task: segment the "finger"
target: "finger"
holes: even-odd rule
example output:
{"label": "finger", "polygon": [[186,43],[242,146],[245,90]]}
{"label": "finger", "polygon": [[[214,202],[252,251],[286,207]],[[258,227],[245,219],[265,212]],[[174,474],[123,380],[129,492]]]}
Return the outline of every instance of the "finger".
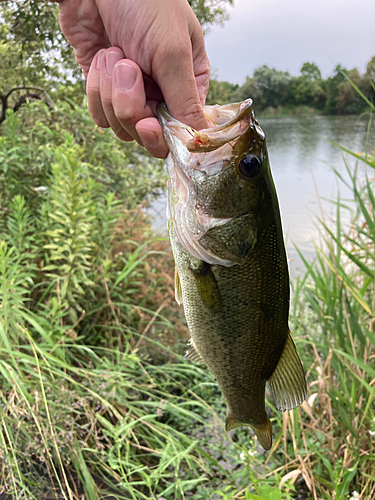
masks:
{"label": "finger", "polygon": [[[138,140],[138,142],[142,143],[136,127],[137,123],[141,120],[154,117],[154,114],[147,101],[146,96],[143,75],[138,65],[132,61],[124,58],[115,65],[113,73],[112,99],[114,112],[118,121],[121,125],[130,135]],[[154,126],[150,132],[150,138],[154,133]],[[155,143],[159,141],[161,137],[161,131]]]}
{"label": "finger", "polygon": [[207,123],[203,111],[201,97],[198,91],[194,72],[190,40],[189,38],[189,45],[183,44],[170,45],[168,48],[164,48],[163,60],[159,56],[155,61],[155,66],[153,69],[156,80],[162,92],[170,113],[175,118],[197,129],[207,128]]}
{"label": "finger", "polygon": [[169,152],[168,148],[166,144],[163,136],[161,127],[157,119],[153,117],[140,120],[136,125],[136,129],[141,140],[143,145],[152,156],[159,158],[166,158]]}
{"label": "finger", "polygon": [[110,126],[106,118],[103,108],[100,96],[100,70],[105,50],[104,48],[97,53],[92,62],[88,73],[86,89],[87,95],[87,101],[88,109],[95,123],[102,128],[107,128]]}
{"label": "finger", "polygon": [[209,88],[210,74],[210,63],[207,55],[203,33],[199,24],[198,27],[194,21],[190,29],[193,61],[193,68],[198,91],[202,105],[204,105]]}
{"label": "finger", "polygon": [[124,58],[124,53],[120,48],[112,47],[106,50],[104,54],[100,71],[100,96],[103,110],[107,121],[114,132],[122,141],[130,141],[134,139],[138,140],[140,142],[138,135],[135,136],[128,133],[122,126],[117,118],[114,110],[112,93],[113,81],[113,71],[117,62]]}

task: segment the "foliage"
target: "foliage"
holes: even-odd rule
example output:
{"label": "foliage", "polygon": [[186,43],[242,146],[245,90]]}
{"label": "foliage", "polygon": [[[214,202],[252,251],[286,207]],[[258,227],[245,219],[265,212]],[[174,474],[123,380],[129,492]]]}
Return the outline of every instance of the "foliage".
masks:
{"label": "foliage", "polygon": [[[336,108],[343,114],[355,114],[361,111],[363,107],[363,101],[351,84],[350,81],[346,81],[339,84],[337,88],[336,104]],[[361,76],[356,68],[348,73],[348,78],[359,88],[361,88]]]}
{"label": "foliage", "polygon": [[288,101],[296,106],[301,105],[309,105],[321,110],[324,107],[327,95],[324,89],[324,84],[322,79],[320,70],[316,64],[312,63],[304,63],[301,68],[301,76],[292,79],[292,81],[288,89]]}
{"label": "foliage", "polygon": [[356,69],[349,71],[344,68],[340,65],[336,66],[334,75],[328,78],[325,84],[327,94],[327,98],[324,110],[329,114],[335,113],[342,114],[357,114],[364,110],[364,103],[360,96],[355,90],[346,78],[350,78],[360,90],[370,97],[368,81],[366,76],[362,77]]}
{"label": "foliage", "polygon": [[223,24],[228,16],[226,12],[225,8],[227,4],[232,5],[234,0],[188,0],[189,5],[191,6],[200,23],[204,29],[208,29],[210,25],[215,24]]}
{"label": "foliage", "polygon": [[[36,0],[24,0],[20,2],[10,1],[0,4],[0,17],[2,21],[0,31],[0,54],[2,62],[2,72],[0,80],[0,94],[4,94],[14,87],[32,85],[42,87],[55,98],[61,88],[60,96],[64,95],[73,97],[82,92],[82,78],[80,70],[75,61],[73,51],[60,31],[58,20],[58,4]],[[19,93],[13,97],[18,98]]]}
{"label": "foliage", "polygon": [[236,90],[240,87],[236,84],[232,84],[228,82],[224,81],[220,81],[214,77],[211,76],[209,87],[209,89],[206,100],[206,105],[213,105],[218,104],[223,105],[229,103],[234,99],[232,97]]}
{"label": "foliage", "polygon": [[305,77],[308,81],[312,82],[317,80],[321,80],[322,77],[321,72],[319,68],[315,63],[305,62],[302,66],[300,70],[301,76]]}
{"label": "foliage", "polygon": [[162,161],[151,158],[143,149],[133,144],[125,144],[118,140],[110,130],[103,130],[94,125],[87,110],[70,101],[57,104],[52,111],[42,103],[36,102],[15,114],[9,110],[0,138],[0,196],[1,204],[7,207],[17,192],[25,197],[35,211],[43,198],[34,196],[36,191],[41,192],[49,186],[51,181],[52,157],[56,148],[72,141],[79,147],[77,154],[83,162],[90,165],[90,175],[101,184],[103,190],[114,193],[117,198],[122,200],[128,208],[133,208],[147,197],[151,199],[165,189],[166,179]]}
{"label": "foliage", "polygon": [[263,109],[269,106],[276,107],[283,104],[287,94],[287,90],[291,80],[291,75],[287,72],[279,71],[264,65],[262,67],[255,69],[252,78],[248,77],[246,79],[245,84],[236,91],[235,96],[236,100],[243,100],[251,96],[259,109]]}
{"label": "foliage", "polygon": [[[164,295],[164,301],[170,299],[170,290],[162,282],[163,250],[157,242],[148,241],[144,233],[139,234],[140,217],[138,211],[125,206],[99,177],[96,166],[84,161],[87,151],[67,132],[63,144],[49,143],[40,144],[43,154],[35,147],[43,134],[50,138],[54,133],[41,122],[35,131],[34,148],[27,148],[28,131],[20,131],[20,124],[13,115],[8,118],[2,139],[3,155],[12,150],[12,157],[1,163],[4,170],[16,176],[3,176],[2,225],[0,235],[0,374],[1,383],[0,491],[13,495],[20,491],[39,500],[49,497],[54,488],[70,499],[84,494],[95,499],[102,489],[114,489],[125,498],[136,488],[138,498],[149,498],[150,491],[182,491],[185,485],[173,482],[180,467],[190,470],[204,470],[197,441],[180,432],[177,424],[169,428],[165,421],[173,421],[175,417],[202,419],[194,409],[200,402],[187,401],[184,379],[195,370],[174,366],[174,376],[165,377],[167,366],[162,370],[139,357],[139,346],[148,326],[157,336],[172,330],[169,322],[155,313],[154,301]],[[30,176],[25,186],[14,181],[17,175],[28,170],[36,158],[42,165],[43,189],[37,189]],[[149,473],[141,465],[146,451],[151,449]],[[159,258],[157,265],[152,262],[157,251]],[[100,487],[95,482],[101,476]]]}
{"label": "foliage", "polygon": [[[323,247],[316,247],[317,253],[316,261],[310,264],[301,256],[307,266],[307,273],[302,280],[297,281],[294,309],[296,326],[306,335],[306,347],[311,353],[307,356],[314,360],[309,371],[314,381],[311,385],[311,395],[298,414],[299,423],[294,419],[289,423],[303,439],[305,451],[298,451],[311,468],[311,488],[320,497],[329,498],[333,493],[337,499],[344,499],[353,491],[360,492],[360,498],[372,498],[375,488],[374,427],[375,423],[374,400],[375,318],[375,220],[374,175],[375,163],[370,152],[360,155],[342,149],[358,160],[354,171],[345,160],[350,182],[344,181],[337,171],[337,177],[349,187],[354,199],[343,202],[338,198],[336,205],[336,219],[333,227],[325,220],[321,220],[322,236],[325,243]],[[342,209],[352,211],[352,220],[348,227],[342,226]],[[311,438],[311,433],[316,437],[315,445]],[[306,412],[308,418],[301,413]]]}

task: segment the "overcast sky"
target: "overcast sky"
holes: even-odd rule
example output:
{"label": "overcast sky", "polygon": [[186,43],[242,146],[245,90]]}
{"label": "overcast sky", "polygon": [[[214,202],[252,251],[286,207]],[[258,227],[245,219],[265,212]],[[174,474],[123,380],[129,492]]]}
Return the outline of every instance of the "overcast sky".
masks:
{"label": "overcast sky", "polygon": [[235,6],[227,8],[230,18],[222,28],[218,26],[212,27],[206,36],[206,45],[212,68],[219,79],[242,84],[247,75],[251,75],[254,69],[264,64],[280,70],[288,70],[292,75],[297,75],[303,62],[307,61],[314,62],[319,66],[324,77],[330,75],[338,63],[349,69],[356,67],[363,73],[367,63],[375,53],[375,0],[235,0]]}

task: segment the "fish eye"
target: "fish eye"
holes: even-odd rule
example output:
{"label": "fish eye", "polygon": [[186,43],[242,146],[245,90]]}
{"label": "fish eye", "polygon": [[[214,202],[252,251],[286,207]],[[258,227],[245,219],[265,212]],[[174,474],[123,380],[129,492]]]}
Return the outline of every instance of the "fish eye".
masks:
{"label": "fish eye", "polygon": [[243,178],[247,179],[254,178],[258,173],[261,167],[262,163],[260,159],[256,155],[252,154],[248,154],[241,159],[238,164],[238,168],[240,173]]}

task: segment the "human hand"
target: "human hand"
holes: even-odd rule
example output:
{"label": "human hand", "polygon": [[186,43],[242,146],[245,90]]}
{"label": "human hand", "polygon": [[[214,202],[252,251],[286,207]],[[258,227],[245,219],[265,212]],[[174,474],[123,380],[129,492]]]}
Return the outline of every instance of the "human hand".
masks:
{"label": "human hand", "polygon": [[198,130],[207,126],[202,107],[205,101],[209,83],[209,63],[205,48],[202,29],[186,0],[111,0],[60,0],[60,25],[65,36],[74,49],[76,58],[87,79],[88,108],[95,122],[102,127],[111,127],[119,138],[125,141],[136,140],[154,156],[164,158],[168,152],[156,114],[156,103],[164,98],[171,115]]}

